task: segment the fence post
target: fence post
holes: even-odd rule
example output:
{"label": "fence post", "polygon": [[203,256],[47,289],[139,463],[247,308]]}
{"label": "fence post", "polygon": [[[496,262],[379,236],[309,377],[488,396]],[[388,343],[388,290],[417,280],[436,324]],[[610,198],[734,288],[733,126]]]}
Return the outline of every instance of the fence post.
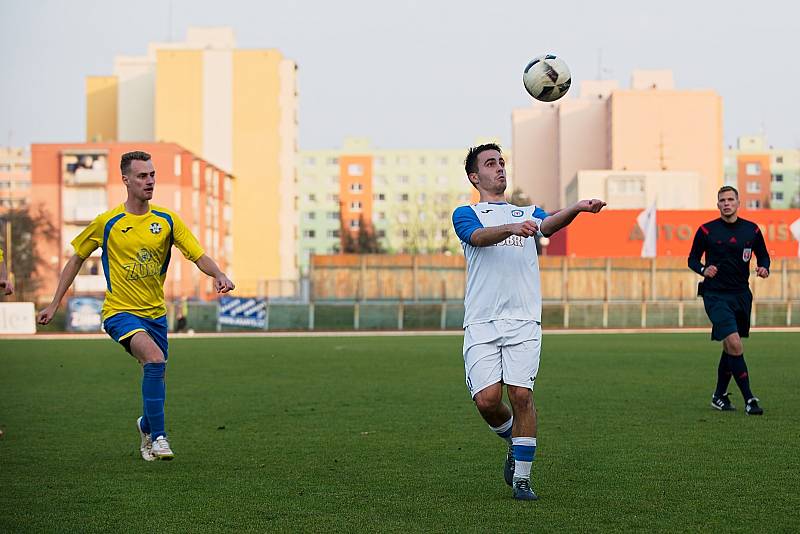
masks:
{"label": "fence post", "polygon": [[269,330],[269,325],[270,305],[270,301],[268,297],[265,300],[265,321],[264,330],[267,331]]}
{"label": "fence post", "polygon": [[398,306],[398,330],[403,330],[404,316],[404,303],[403,298],[401,292],[400,300]]}
{"label": "fence post", "polygon": [[442,296],[441,308],[440,323],[440,329],[445,331],[446,327],[447,306],[446,291],[446,283],[444,279],[441,280]]}
{"label": "fence post", "polygon": [[360,324],[360,305],[358,301],[354,301],[354,320],[353,318],[354,326],[354,330],[359,330]]}
{"label": "fence post", "polygon": [[561,258],[562,264],[562,301],[565,302],[568,300],[568,268],[567,264],[568,258],[565,256]]}
{"label": "fence post", "polygon": [[781,299],[789,301],[787,288],[788,280],[787,263],[786,258],[781,258]]}
{"label": "fence post", "polygon": [[315,314],[315,305],[313,301],[312,300],[309,304],[309,314],[308,318],[309,330],[314,330],[315,324],[314,326]]}
{"label": "fence post", "polygon": [[413,300],[416,302],[418,299],[418,263],[417,254],[412,255],[412,278],[413,296]]}
{"label": "fence post", "polygon": [[657,297],[656,284],[656,257],[651,258],[650,281],[650,300],[655,301]]}
{"label": "fence post", "polygon": [[367,267],[366,262],[367,259],[366,254],[360,254],[360,263],[359,286],[359,295],[362,302],[365,300],[366,288],[365,280]]}
{"label": "fence post", "polygon": [[564,308],[563,319],[563,326],[565,329],[569,328],[569,305],[568,301],[563,303]]}
{"label": "fence post", "polygon": [[646,320],[647,310],[647,306],[645,281],[642,279],[642,291],[641,314],[641,327],[646,328],[647,321]]}
{"label": "fence post", "polygon": [[611,266],[611,258],[606,258],[605,279],[605,302],[609,301],[610,297],[611,287],[611,273],[612,275]]}
{"label": "fence post", "polygon": [[608,319],[609,305],[608,301],[604,301],[602,305],[602,324],[603,328],[607,328],[608,326]]}

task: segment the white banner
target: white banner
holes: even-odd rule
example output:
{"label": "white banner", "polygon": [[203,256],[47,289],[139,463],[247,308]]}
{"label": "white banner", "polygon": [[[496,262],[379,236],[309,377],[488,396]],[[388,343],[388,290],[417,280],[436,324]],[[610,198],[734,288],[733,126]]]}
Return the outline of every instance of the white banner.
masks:
{"label": "white banner", "polygon": [[33,302],[10,302],[8,303],[0,303],[0,334],[36,334],[35,310]]}
{"label": "white banner", "polygon": [[646,258],[652,258],[657,256],[657,218],[656,201],[651,206],[637,216],[637,222],[644,236],[644,240],[641,252],[641,257]]}

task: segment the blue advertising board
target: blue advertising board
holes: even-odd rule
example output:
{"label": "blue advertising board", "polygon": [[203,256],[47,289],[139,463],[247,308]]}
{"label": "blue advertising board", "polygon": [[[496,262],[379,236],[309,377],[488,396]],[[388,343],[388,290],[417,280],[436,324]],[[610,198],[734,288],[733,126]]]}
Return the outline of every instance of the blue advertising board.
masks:
{"label": "blue advertising board", "polygon": [[101,315],[103,300],[98,298],[88,297],[73,297],[68,301],[66,319],[66,330],[70,331],[85,332],[102,332],[102,320]]}
{"label": "blue advertising board", "polygon": [[244,298],[223,296],[219,299],[218,316],[218,321],[220,325],[260,329],[266,328],[266,303],[263,299],[251,298]]}

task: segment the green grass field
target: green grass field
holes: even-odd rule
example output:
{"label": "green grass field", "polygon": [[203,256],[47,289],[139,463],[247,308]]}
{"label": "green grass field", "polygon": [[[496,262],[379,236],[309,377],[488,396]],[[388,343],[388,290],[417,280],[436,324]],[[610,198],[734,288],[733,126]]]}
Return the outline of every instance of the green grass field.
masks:
{"label": "green grass field", "polygon": [[704,335],[546,335],[536,395],[540,429],[533,479],[541,500],[531,503],[513,501],[501,475],[505,446],[480,419],[464,386],[461,337],[277,338],[178,339],[172,342],[168,378],[167,427],[177,458],[172,462],[146,463],[139,458],[134,422],[140,407],[140,371],[134,361],[110,340],[62,341],[0,341],[0,429],[0,532],[53,531],[237,531],[555,531],[598,532],[611,531],[796,532],[800,523],[800,387],[800,334],[756,333],[745,345],[753,386],[767,414],[760,418],[746,416],[734,384],[736,413],[719,413],[709,406],[720,349]]}

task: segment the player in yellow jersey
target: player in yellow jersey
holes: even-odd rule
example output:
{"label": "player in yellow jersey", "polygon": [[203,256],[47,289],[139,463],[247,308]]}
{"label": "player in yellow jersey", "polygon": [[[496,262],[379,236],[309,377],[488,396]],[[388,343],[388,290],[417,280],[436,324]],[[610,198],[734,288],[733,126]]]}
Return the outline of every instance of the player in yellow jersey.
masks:
{"label": "player in yellow jersey", "polygon": [[203,272],[213,278],[216,291],[222,294],[234,289],[234,284],[208,256],[177,214],[167,209],[150,204],[157,176],[150,155],[144,152],[130,152],[123,155],[121,161],[122,180],[127,189],[128,196],[125,203],[97,217],[72,242],[75,252],[62,271],[53,300],[38,316],[39,324],[46,324],[51,321],[62,299],[84,262],[97,248],[102,247],[102,262],[107,286],[102,314],[105,331],[143,365],[142,393],[144,414],[135,421],[140,437],[140,450],[144,460],[172,459],[174,454],[167,440],[164,421],[165,383],[165,367],[168,355],[166,309],[163,288],[173,244]]}
{"label": "player in yellow jersey", "polygon": [[5,295],[9,295],[13,294],[14,290],[13,283],[10,276],[8,275],[6,263],[4,257],[2,248],[0,248],[0,292]]}

